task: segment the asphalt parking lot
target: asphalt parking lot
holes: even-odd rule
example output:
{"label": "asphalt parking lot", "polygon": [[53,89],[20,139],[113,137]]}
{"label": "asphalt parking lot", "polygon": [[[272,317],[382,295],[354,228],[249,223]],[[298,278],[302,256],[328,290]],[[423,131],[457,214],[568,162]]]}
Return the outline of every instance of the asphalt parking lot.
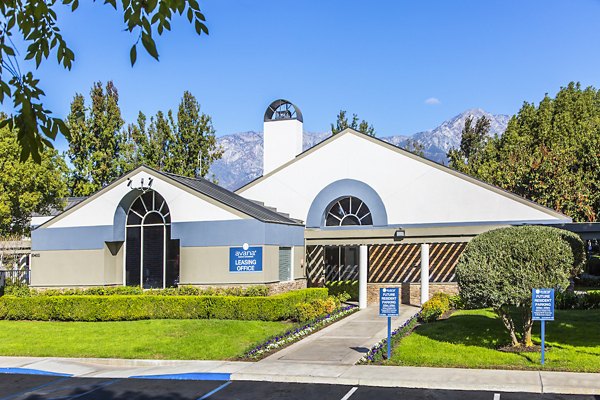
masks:
{"label": "asphalt parking lot", "polygon": [[454,400],[524,400],[528,399],[539,400],[556,400],[560,399],[579,400],[600,400],[600,396],[584,396],[568,395],[466,391],[369,387],[365,386],[357,387],[338,385],[233,381],[211,381],[148,379],[114,379],[80,378],[16,374],[1,374],[0,379],[0,400],[109,400],[116,399],[139,400],[204,400],[265,399],[298,400],[314,399],[325,400],[373,400],[377,399]]}

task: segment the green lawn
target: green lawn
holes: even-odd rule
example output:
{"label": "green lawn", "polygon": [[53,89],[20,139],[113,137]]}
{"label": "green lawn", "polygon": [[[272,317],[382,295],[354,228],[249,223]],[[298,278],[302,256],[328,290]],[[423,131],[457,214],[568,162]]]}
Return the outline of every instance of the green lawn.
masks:
{"label": "green lawn", "polygon": [[[420,366],[478,368],[525,369],[540,369],[540,353],[506,353],[496,350],[497,346],[507,344],[509,340],[500,320],[490,310],[467,310],[455,312],[449,319],[419,326],[413,333],[402,339],[394,350],[389,364],[399,365]],[[546,345],[551,349],[546,351],[546,363],[543,369],[586,372],[600,372],[600,310],[556,310],[556,321],[546,323]],[[540,322],[535,322],[533,334],[535,343],[540,344],[539,330]]]}
{"label": "green lawn", "polygon": [[230,359],[241,355],[251,345],[291,328],[293,324],[281,322],[245,321],[227,320],[144,320],[125,322],[46,322],[24,321],[0,321],[0,356],[45,356],[154,359]]}

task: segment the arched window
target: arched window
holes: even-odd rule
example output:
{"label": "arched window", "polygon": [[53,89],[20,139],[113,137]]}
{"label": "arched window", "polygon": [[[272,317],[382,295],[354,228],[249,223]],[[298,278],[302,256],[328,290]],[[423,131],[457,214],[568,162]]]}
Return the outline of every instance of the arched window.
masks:
{"label": "arched window", "polygon": [[139,195],[134,201],[128,210],[126,228],[126,250],[125,281],[126,285],[131,286],[140,285],[144,288],[161,288],[177,285],[179,270],[179,250],[178,241],[171,240],[171,220],[169,208],[162,196],[153,190],[149,190]]}
{"label": "arched window", "polygon": [[328,226],[349,226],[372,225],[372,216],[370,210],[364,202],[358,198],[351,196],[346,196],[334,202],[327,211],[325,225]]}

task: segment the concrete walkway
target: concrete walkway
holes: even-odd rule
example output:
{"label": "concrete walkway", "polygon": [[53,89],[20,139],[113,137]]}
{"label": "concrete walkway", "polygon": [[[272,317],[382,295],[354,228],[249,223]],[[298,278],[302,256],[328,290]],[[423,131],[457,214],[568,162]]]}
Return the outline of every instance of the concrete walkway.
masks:
{"label": "concrete walkway", "polygon": [[[265,364],[275,362],[330,364],[335,365],[354,365],[374,345],[387,335],[387,318],[378,316],[378,307],[369,307],[341,320],[274,354],[260,361],[259,364]],[[392,318],[392,329],[397,328],[418,311],[417,307],[401,305],[399,317]]]}
{"label": "concrete walkway", "polygon": [[528,371],[409,367],[365,365],[338,365],[276,361],[265,363],[214,361],[163,361],[141,360],[100,359],[35,358],[27,357],[0,357],[0,381],[3,373],[11,373],[17,369],[21,372],[43,371],[80,377],[111,378],[121,378],[147,376],[175,375],[175,378],[185,379],[185,374],[195,374],[197,379],[312,383],[337,384],[359,386],[397,387],[435,389],[574,394],[600,395],[600,373],[579,373]]}

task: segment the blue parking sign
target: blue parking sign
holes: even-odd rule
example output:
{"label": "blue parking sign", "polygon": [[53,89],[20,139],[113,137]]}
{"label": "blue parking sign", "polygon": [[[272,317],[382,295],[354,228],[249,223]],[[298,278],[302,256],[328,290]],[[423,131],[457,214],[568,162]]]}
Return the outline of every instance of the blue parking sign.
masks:
{"label": "blue parking sign", "polygon": [[379,315],[387,317],[395,316],[399,315],[399,288],[380,288],[380,302]]}
{"label": "blue parking sign", "polygon": [[538,288],[536,289],[532,289],[532,319],[542,321],[554,321],[554,289],[542,288]]}

